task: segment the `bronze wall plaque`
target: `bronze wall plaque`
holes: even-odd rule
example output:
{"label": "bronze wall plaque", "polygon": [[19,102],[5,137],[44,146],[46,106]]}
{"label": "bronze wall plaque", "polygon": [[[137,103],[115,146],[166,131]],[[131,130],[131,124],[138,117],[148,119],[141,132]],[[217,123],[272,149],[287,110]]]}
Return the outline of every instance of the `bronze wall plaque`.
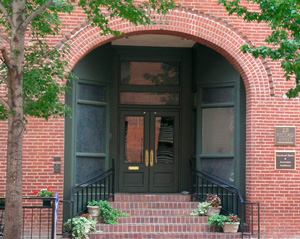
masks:
{"label": "bronze wall plaque", "polygon": [[295,138],[295,126],[275,126],[275,145],[279,145],[277,146],[283,145],[287,146],[292,145],[292,146],[296,145]]}
{"label": "bronze wall plaque", "polygon": [[296,156],[296,152],[294,151],[275,151],[275,170],[296,170],[296,162],[295,160]]}

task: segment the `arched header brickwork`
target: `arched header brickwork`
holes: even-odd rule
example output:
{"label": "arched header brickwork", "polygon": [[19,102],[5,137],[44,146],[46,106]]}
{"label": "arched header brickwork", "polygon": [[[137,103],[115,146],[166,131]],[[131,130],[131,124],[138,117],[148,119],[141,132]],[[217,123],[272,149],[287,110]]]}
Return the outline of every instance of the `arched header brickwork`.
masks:
{"label": "arched header brickwork", "polygon": [[[193,40],[211,48],[223,55],[240,73],[244,81],[248,97],[252,98],[251,96],[254,92],[256,100],[262,99],[262,97],[274,96],[274,89],[271,72],[267,62],[262,59],[255,59],[251,54],[244,54],[240,52],[241,46],[245,44],[252,44],[248,38],[244,34],[227,22],[221,19],[199,11],[183,8],[178,8],[164,16],[153,14],[152,17],[153,24],[148,26],[135,26],[131,23],[123,22],[119,19],[111,19],[110,24],[111,28],[124,32],[127,36],[143,34],[157,34],[172,35]],[[83,57],[94,49],[100,46],[116,39],[114,36],[100,36],[99,29],[91,27],[84,22],[70,32],[63,41],[68,41],[71,46],[71,50],[69,59],[72,69]]]}

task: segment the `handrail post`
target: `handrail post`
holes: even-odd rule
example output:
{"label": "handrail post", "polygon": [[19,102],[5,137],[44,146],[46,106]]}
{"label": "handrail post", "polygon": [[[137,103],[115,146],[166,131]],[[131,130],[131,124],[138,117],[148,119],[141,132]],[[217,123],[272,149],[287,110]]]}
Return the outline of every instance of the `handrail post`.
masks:
{"label": "handrail post", "polygon": [[55,225],[55,219],[56,209],[55,211],[56,207],[56,198],[55,201],[52,197],[51,201],[52,199],[52,222],[51,235],[51,239],[54,239],[55,237],[55,231],[54,233],[55,229],[54,231]]}
{"label": "handrail post", "polygon": [[115,187],[114,189],[115,185],[115,163],[113,158],[112,160],[112,201],[115,201]]}

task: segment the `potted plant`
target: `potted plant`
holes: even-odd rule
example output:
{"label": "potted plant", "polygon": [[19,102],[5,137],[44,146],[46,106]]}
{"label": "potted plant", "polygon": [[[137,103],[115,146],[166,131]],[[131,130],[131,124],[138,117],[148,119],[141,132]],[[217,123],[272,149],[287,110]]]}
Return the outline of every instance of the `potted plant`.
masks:
{"label": "potted plant", "polygon": [[207,197],[206,202],[209,202],[210,204],[210,206],[208,208],[207,216],[211,217],[212,216],[219,214],[222,207],[220,206],[221,204],[221,199],[215,194],[207,194]]}
{"label": "potted plant", "polygon": [[76,218],[70,219],[66,222],[64,223],[63,228],[63,232],[66,233],[72,233],[72,237],[76,239],[80,239],[84,237],[84,238],[89,239],[88,234],[88,233],[95,232],[102,232],[100,231],[96,231],[96,221],[94,220],[90,217],[78,217]]}
{"label": "potted plant", "polygon": [[240,217],[239,219],[237,215],[232,215],[232,214],[228,216],[227,217],[227,221],[224,223],[223,230],[224,233],[236,233],[238,231],[240,223]]}
{"label": "potted plant", "polygon": [[223,228],[224,224],[227,219],[228,218],[224,215],[217,214],[213,216],[208,219],[208,223],[210,227],[210,228],[215,225],[218,230],[221,230]]}
{"label": "potted plant", "polygon": [[221,215],[218,214],[213,216],[208,219],[208,222],[211,228],[214,224],[219,230],[222,228],[223,228],[223,232],[228,233],[235,233],[238,231],[240,219],[239,220],[238,216],[230,214],[229,216]]}
{"label": "potted plant", "polygon": [[88,207],[88,211],[90,215],[90,217],[91,215],[93,219],[97,219],[99,217],[100,213],[99,202],[95,200],[91,201],[89,201],[88,204],[87,209]]}
{"label": "potted plant", "polygon": [[106,201],[104,201],[100,200],[99,204],[100,212],[100,219],[103,219],[104,223],[109,224],[117,224],[118,218],[122,216],[129,216],[129,214],[125,214],[123,213],[119,210],[114,208]]}
{"label": "potted plant", "polygon": [[195,209],[191,214],[190,212],[190,215],[195,216],[207,216],[208,208],[211,204],[211,203],[204,201],[206,202],[199,203],[198,208],[199,209]]}
{"label": "potted plant", "polygon": [[43,206],[47,207],[51,207],[51,201],[50,197],[53,197],[55,192],[56,191],[52,188],[48,187],[45,189],[43,189],[34,191],[34,194],[38,197],[43,197],[48,199],[43,199]]}

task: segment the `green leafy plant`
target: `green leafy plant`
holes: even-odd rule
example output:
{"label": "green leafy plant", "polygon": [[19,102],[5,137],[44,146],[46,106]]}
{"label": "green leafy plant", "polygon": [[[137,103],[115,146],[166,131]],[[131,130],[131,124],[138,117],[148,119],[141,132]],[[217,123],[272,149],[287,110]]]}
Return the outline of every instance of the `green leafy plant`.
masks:
{"label": "green leafy plant", "polygon": [[76,218],[70,219],[65,223],[64,222],[63,231],[65,233],[71,233],[72,231],[72,236],[76,239],[80,239],[84,237],[87,239],[89,239],[88,234],[88,233],[95,232],[101,232],[96,230],[96,221],[91,219],[89,216],[89,218],[85,217],[80,217]]}
{"label": "green leafy plant", "polygon": [[208,207],[212,204],[209,202],[203,202],[198,204],[198,209],[196,209],[191,213],[190,214],[190,215],[195,216],[206,216],[208,211]]}
{"label": "green leafy plant", "polygon": [[221,204],[221,199],[215,194],[207,194],[207,197],[206,202],[208,202],[212,205],[209,206],[215,207],[219,207]]}
{"label": "green leafy plant", "polygon": [[102,201],[102,199],[99,203],[99,207],[101,211],[100,214],[100,218],[102,218],[106,224],[117,224],[118,220],[119,217],[126,216],[131,216],[128,214],[122,213],[121,211],[112,207],[107,201]]}
{"label": "green leafy plant", "polygon": [[226,221],[227,222],[233,224],[239,224],[240,220],[240,218],[236,215],[230,214],[229,216],[221,215],[215,215],[209,218],[208,221],[208,222],[211,228],[214,225],[216,225],[218,229],[224,228],[223,227]]}
{"label": "green leafy plant", "polygon": [[218,229],[219,229],[223,228],[224,224],[227,220],[227,217],[224,215],[216,214],[218,215],[215,215],[209,218],[208,221],[209,226],[212,227],[214,225],[216,225]]}
{"label": "green leafy plant", "polygon": [[88,206],[99,206],[99,202],[95,200],[91,201],[89,201],[88,204]]}

